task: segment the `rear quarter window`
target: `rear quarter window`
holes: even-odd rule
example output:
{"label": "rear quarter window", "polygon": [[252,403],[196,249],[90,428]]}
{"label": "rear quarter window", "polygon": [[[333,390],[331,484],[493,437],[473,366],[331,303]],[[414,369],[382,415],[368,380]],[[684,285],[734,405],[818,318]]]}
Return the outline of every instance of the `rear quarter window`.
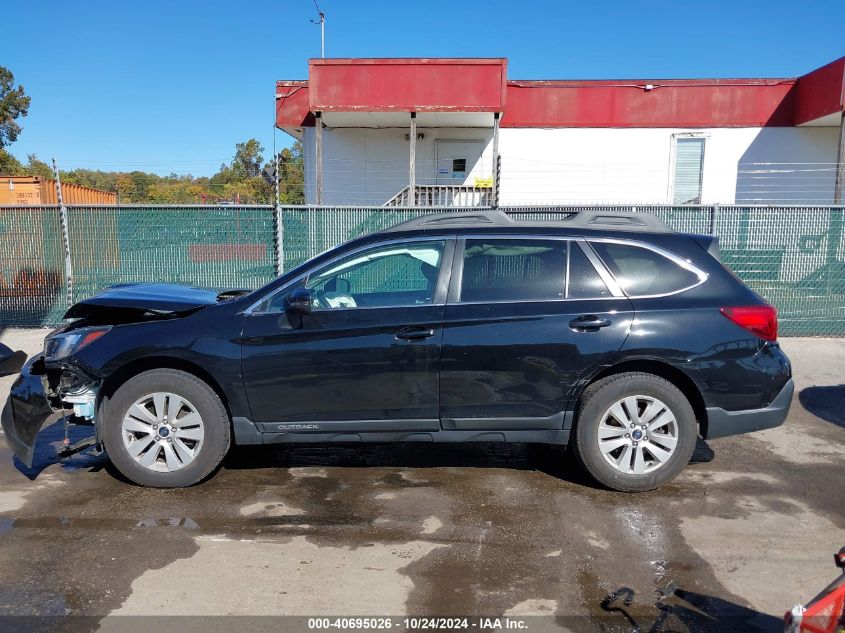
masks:
{"label": "rear quarter window", "polygon": [[700,279],[698,274],[661,254],[640,246],[607,242],[590,242],[592,246],[616,279],[623,291],[629,296],[642,296],[668,294],[681,291],[699,283]]}

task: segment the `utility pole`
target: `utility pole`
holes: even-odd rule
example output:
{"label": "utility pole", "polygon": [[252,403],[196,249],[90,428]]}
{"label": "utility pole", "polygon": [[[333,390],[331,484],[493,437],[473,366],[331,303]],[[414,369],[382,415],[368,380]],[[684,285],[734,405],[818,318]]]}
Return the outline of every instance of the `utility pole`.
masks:
{"label": "utility pole", "polygon": [[494,115],[494,124],[492,144],[493,150],[493,158],[492,189],[491,193],[492,195],[491,206],[498,209],[499,189],[499,176],[500,160],[498,147],[499,145],[500,113],[496,112]]}
{"label": "utility pole", "polygon": [[321,10],[316,0],[314,0],[314,5],[317,10],[318,14],[318,20],[311,20],[311,22],[315,24],[319,24],[321,29],[321,58],[325,58],[325,14]]}
{"label": "utility pole", "polygon": [[275,272],[276,276],[281,275],[284,269],[284,236],[283,215],[280,200],[280,166],[279,153],[275,151],[274,145],[275,161],[275,198],[274,221],[275,257]]}
{"label": "utility pole", "polygon": [[275,161],[275,172],[274,185],[275,193],[275,205],[278,207],[280,204],[280,166],[279,155],[277,151],[276,153],[274,147]]}
{"label": "utility pole", "polygon": [[417,129],[416,112],[410,112],[410,130],[409,137],[410,145],[409,168],[409,187],[408,206],[416,206],[416,149]]}
{"label": "utility pole", "polygon": [[315,201],[317,206],[321,205],[323,201],[323,135],[322,112],[319,111],[315,113],[315,166],[316,170],[315,179]]}
{"label": "utility pole", "polygon": [[55,157],[52,160],[52,166],[55,177],[55,184],[57,200],[59,207],[60,226],[62,237],[65,265],[66,301],[67,306],[73,306],[73,284],[72,261],[70,249],[70,244],[68,218],[68,212],[63,200],[63,194],[60,176]]}
{"label": "utility pole", "polygon": [[836,206],[845,204],[845,113],[842,113],[840,117],[837,157],[834,190],[834,198],[833,202]]}

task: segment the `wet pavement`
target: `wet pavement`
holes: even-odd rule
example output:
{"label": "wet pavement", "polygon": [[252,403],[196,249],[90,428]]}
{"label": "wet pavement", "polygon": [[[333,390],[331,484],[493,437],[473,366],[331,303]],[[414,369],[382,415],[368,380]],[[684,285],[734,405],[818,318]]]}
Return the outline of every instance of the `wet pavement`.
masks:
{"label": "wet pavement", "polygon": [[[103,457],[83,453],[60,462],[55,455],[64,430],[56,423],[39,446],[32,470],[0,448],[0,616],[56,616],[60,619],[5,618],[3,628],[46,626],[84,630],[125,630],[128,616],[425,615],[545,616],[528,621],[532,630],[685,631],[782,630],[782,614],[796,602],[807,601],[837,575],[830,556],[845,543],[845,387],[838,371],[845,354],[845,341],[791,339],[782,343],[795,364],[797,390],[789,420],[783,428],[700,444],[692,464],[674,482],[657,491],[634,495],[604,491],[582,475],[570,457],[551,447],[520,445],[355,445],[242,448],[234,450],[214,478],[187,490],[148,490],[125,482]],[[202,622],[202,630],[245,628],[242,620],[184,618],[183,624]],[[2,381],[0,395],[5,400],[8,381]]]}

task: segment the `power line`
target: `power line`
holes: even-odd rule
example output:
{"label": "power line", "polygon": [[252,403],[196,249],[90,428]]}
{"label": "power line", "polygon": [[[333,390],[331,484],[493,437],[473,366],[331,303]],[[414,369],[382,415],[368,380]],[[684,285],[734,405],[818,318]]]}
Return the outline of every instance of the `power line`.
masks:
{"label": "power line", "polygon": [[321,58],[325,58],[325,14],[320,8],[316,0],[314,0],[314,4],[316,9],[318,13],[318,20],[310,20],[311,23],[315,24],[319,24],[321,29]]}

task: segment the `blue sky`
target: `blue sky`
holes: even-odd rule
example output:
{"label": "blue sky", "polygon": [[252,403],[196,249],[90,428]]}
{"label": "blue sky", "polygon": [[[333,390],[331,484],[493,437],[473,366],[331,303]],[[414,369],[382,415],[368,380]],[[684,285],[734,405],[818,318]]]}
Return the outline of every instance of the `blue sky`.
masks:
{"label": "blue sky", "polygon": [[[0,32],[0,64],[9,67],[32,98],[31,114],[22,121],[25,130],[10,150],[20,158],[33,151],[43,159],[56,156],[62,168],[132,169],[211,175],[222,161],[230,160],[235,142],[257,137],[272,156],[274,80],[307,78],[307,58],[319,55],[319,27],[308,22],[316,16],[313,0],[173,1],[120,2],[43,0],[5,17]],[[327,56],[395,57],[424,56],[509,57],[509,78],[632,78],[796,76],[845,55],[845,3],[840,1],[780,2],[711,1],[706,2],[628,1],[579,2],[472,0],[403,1],[319,0],[326,17]],[[291,142],[284,132],[275,132],[277,148]]]}

